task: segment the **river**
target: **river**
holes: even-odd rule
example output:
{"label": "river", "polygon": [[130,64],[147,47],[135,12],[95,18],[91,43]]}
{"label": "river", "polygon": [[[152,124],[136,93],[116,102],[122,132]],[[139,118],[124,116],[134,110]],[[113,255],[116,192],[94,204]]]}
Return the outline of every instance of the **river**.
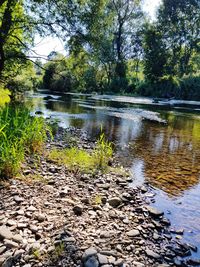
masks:
{"label": "river", "polygon": [[85,130],[92,138],[98,136],[102,127],[108,139],[119,144],[116,152],[123,165],[130,167],[133,178],[132,186],[141,185],[147,181],[152,187],[152,193],[155,194],[155,202],[153,205],[164,211],[175,229],[184,229],[184,236],[174,236],[195,245],[198,247],[198,252],[193,255],[200,259],[200,102],[180,101],[154,101],[148,98],[130,97],[103,95],[63,94],[56,92],[54,93],[42,90],[27,96],[27,101],[31,103],[33,112],[37,111],[41,111],[45,117],[50,117],[53,119],[57,119],[62,127],[74,126]]}

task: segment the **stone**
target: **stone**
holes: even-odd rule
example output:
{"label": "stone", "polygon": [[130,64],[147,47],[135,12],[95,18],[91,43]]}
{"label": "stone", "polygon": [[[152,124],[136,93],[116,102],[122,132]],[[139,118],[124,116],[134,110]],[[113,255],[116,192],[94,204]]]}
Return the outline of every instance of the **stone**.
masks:
{"label": "stone", "polygon": [[46,217],[45,214],[39,213],[41,214],[36,215],[35,218],[40,222],[41,222],[45,221]]}
{"label": "stone", "polygon": [[28,211],[33,212],[38,210],[33,206],[32,205],[28,207],[27,210]]}
{"label": "stone", "polygon": [[22,236],[19,234],[15,234],[17,235],[13,235],[12,239],[16,242],[21,243],[23,240]]}
{"label": "stone", "polygon": [[142,263],[134,261],[133,264],[134,267],[144,267],[146,266]]}
{"label": "stone", "polygon": [[16,226],[17,224],[17,222],[13,220],[8,220],[6,224],[9,226]]}
{"label": "stone", "polygon": [[160,259],[161,257],[159,254],[149,249],[146,249],[145,251],[147,255],[147,256],[151,257],[155,259]]}
{"label": "stone", "polygon": [[184,233],[184,229],[180,229],[176,230],[175,229],[171,229],[170,232],[174,234],[183,235]]}
{"label": "stone", "polygon": [[124,260],[123,259],[119,259],[114,262],[114,266],[123,267]]}
{"label": "stone", "polygon": [[150,214],[151,215],[157,217],[158,217],[164,214],[164,212],[157,209],[157,208],[150,206],[145,206],[145,207]]}
{"label": "stone", "polygon": [[29,228],[32,232],[33,233],[37,233],[38,229],[39,228],[35,225],[30,225]]}
{"label": "stone", "polygon": [[0,239],[12,239],[13,237],[13,235],[9,228],[4,225],[0,226]]}
{"label": "stone", "polygon": [[122,202],[122,200],[121,199],[117,197],[115,197],[108,199],[108,201],[109,205],[115,208],[117,208]]}
{"label": "stone", "polygon": [[95,248],[91,247],[86,250],[85,251],[82,257],[83,262],[87,260],[88,258],[92,256],[97,255],[97,250]]}
{"label": "stone", "polygon": [[140,232],[138,230],[134,229],[132,231],[131,229],[128,233],[127,231],[127,236],[131,237],[135,237],[140,235]]}
{"label": "stone", "polygon": [[4,253],[6,250],[6,246],[1,246],[0,249],[0,255]]}
{"label": "stone", "polygon": [[23,198],[19,196],[14,196],[14,198],[13,198],[15,202],[20,203],[24,201],[24,198]]}
{"label": "stone", "polygon": [[17,226],[18,230],[19,229],[27,228],[27,223],[18,223]]}
{"label": "stone", "polygon": [[97,255],[99,263],[101,264],[99,265],[104,265],[108,263],[108,260],[106,256],[99,253]]}
{"label": "stone", "polygon": [[83,210],[82,206],[78,205],[77,205],[73,207],[73,211],[75,215],[80,216],[82,215],[83,211]]}
{"label": "stone", "polygon": [[4,239],[4,245],[9,248],[18,248],[19,244],[18,246],[18,243],[15,242],[8,239]]}
{"label": "stone", "polygon": [[84,267],[99,267],[100,266],[98,261],[95,256],[93,256],[89,257],[86,261],[85,260]]}
{"label": "stone", "polygon": [[1,267],[12,267],[13,266],[14,258],[15,257],[11,257],[7,258],[4,262]]}

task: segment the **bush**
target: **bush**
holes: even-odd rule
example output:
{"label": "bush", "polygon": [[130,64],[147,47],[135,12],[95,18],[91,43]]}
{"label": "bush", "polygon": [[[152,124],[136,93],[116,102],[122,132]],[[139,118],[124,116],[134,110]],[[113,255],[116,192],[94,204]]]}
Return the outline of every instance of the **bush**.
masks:
{"label": "bush", "polygon": [[139,85],[137,89],[138,94],[146,96],[151,96],[165,98],[175,97],[179,94],[180,88],[179,82],[175,77],[167,76],[163,76],[159,81],[152,83],[148,81],[145,81],[140,84]]}
{"label": "bush", "polygon": [[23,161],[26,154],[36,153],[41,151],[43,147],[45,141],[47,137],[46,133],[47,133],[48,128],[43,118],[38,117],[31,117],[28,109],[23,106],[12,107],[10,106],[6,106],[0,110],[0,177],[5,178],[11,178],[19,172],[21,164]]}
{"label": "bush", "polygon": [[183,77],[180,81],[180,91],[179,96],[181,99],[192,100],[200,100],[200,77],[198,76],[185,76],[187,77]]}

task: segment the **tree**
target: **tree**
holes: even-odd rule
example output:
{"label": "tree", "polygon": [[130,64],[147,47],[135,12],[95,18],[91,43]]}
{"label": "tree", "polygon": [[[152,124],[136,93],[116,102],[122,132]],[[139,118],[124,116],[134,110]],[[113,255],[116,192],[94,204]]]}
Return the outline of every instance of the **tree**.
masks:
{"label": "tree", "polygon": [[181,77],[185,74],[189,73],[191,69],[190,64],[190,60],[193,53],[199,49],[200,39],[200,0],[164,0],[159,10],[158,15],[158,25],[159,31],[163,33],[163,40],[169,53],[168,70],[169,74],[176,75]]}
{"label": "tree", "polygon": [[152,83],[159,81],[159,80],[166,72],[167,56],[166,52],[166,48],[163,42],[163,38],[162,33],[158,30],[156,26],[151,24],[145,26],[146,29],[144,33],[144,73],[146,77],[146,79]]}

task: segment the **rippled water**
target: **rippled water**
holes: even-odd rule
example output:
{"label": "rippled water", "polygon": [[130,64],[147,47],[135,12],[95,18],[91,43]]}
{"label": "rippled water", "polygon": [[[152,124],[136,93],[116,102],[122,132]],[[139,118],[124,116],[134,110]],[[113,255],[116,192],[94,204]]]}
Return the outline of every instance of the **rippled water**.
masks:
{"label": "rippled water", "polygon": [[[140,185],[146,181],[148,181],[156,194],[154,205],[165,211],[175,228],[185,228],[185,233],[183,239],[196,245],[200,249],[200,102],[176,101],[167,101],[163,100],[158,103],[153,103],[152,99],[144,98],[122,97],[123,96],[90,95],[49,93],[44,90],[27,97],[28,101],[32,103],[34,112],[37,110],[44,112],[44,116],[58,119],[61,125],[64,127],[72,126],[79,127],[86,131],[93,137],[98,135],[102,126],[108,139],[119,143],[119,147],[117,152],[123,164],[131,167],[131,171],[134,178],[133,186]],[[200,257],[200,251],[195,255]]]}

